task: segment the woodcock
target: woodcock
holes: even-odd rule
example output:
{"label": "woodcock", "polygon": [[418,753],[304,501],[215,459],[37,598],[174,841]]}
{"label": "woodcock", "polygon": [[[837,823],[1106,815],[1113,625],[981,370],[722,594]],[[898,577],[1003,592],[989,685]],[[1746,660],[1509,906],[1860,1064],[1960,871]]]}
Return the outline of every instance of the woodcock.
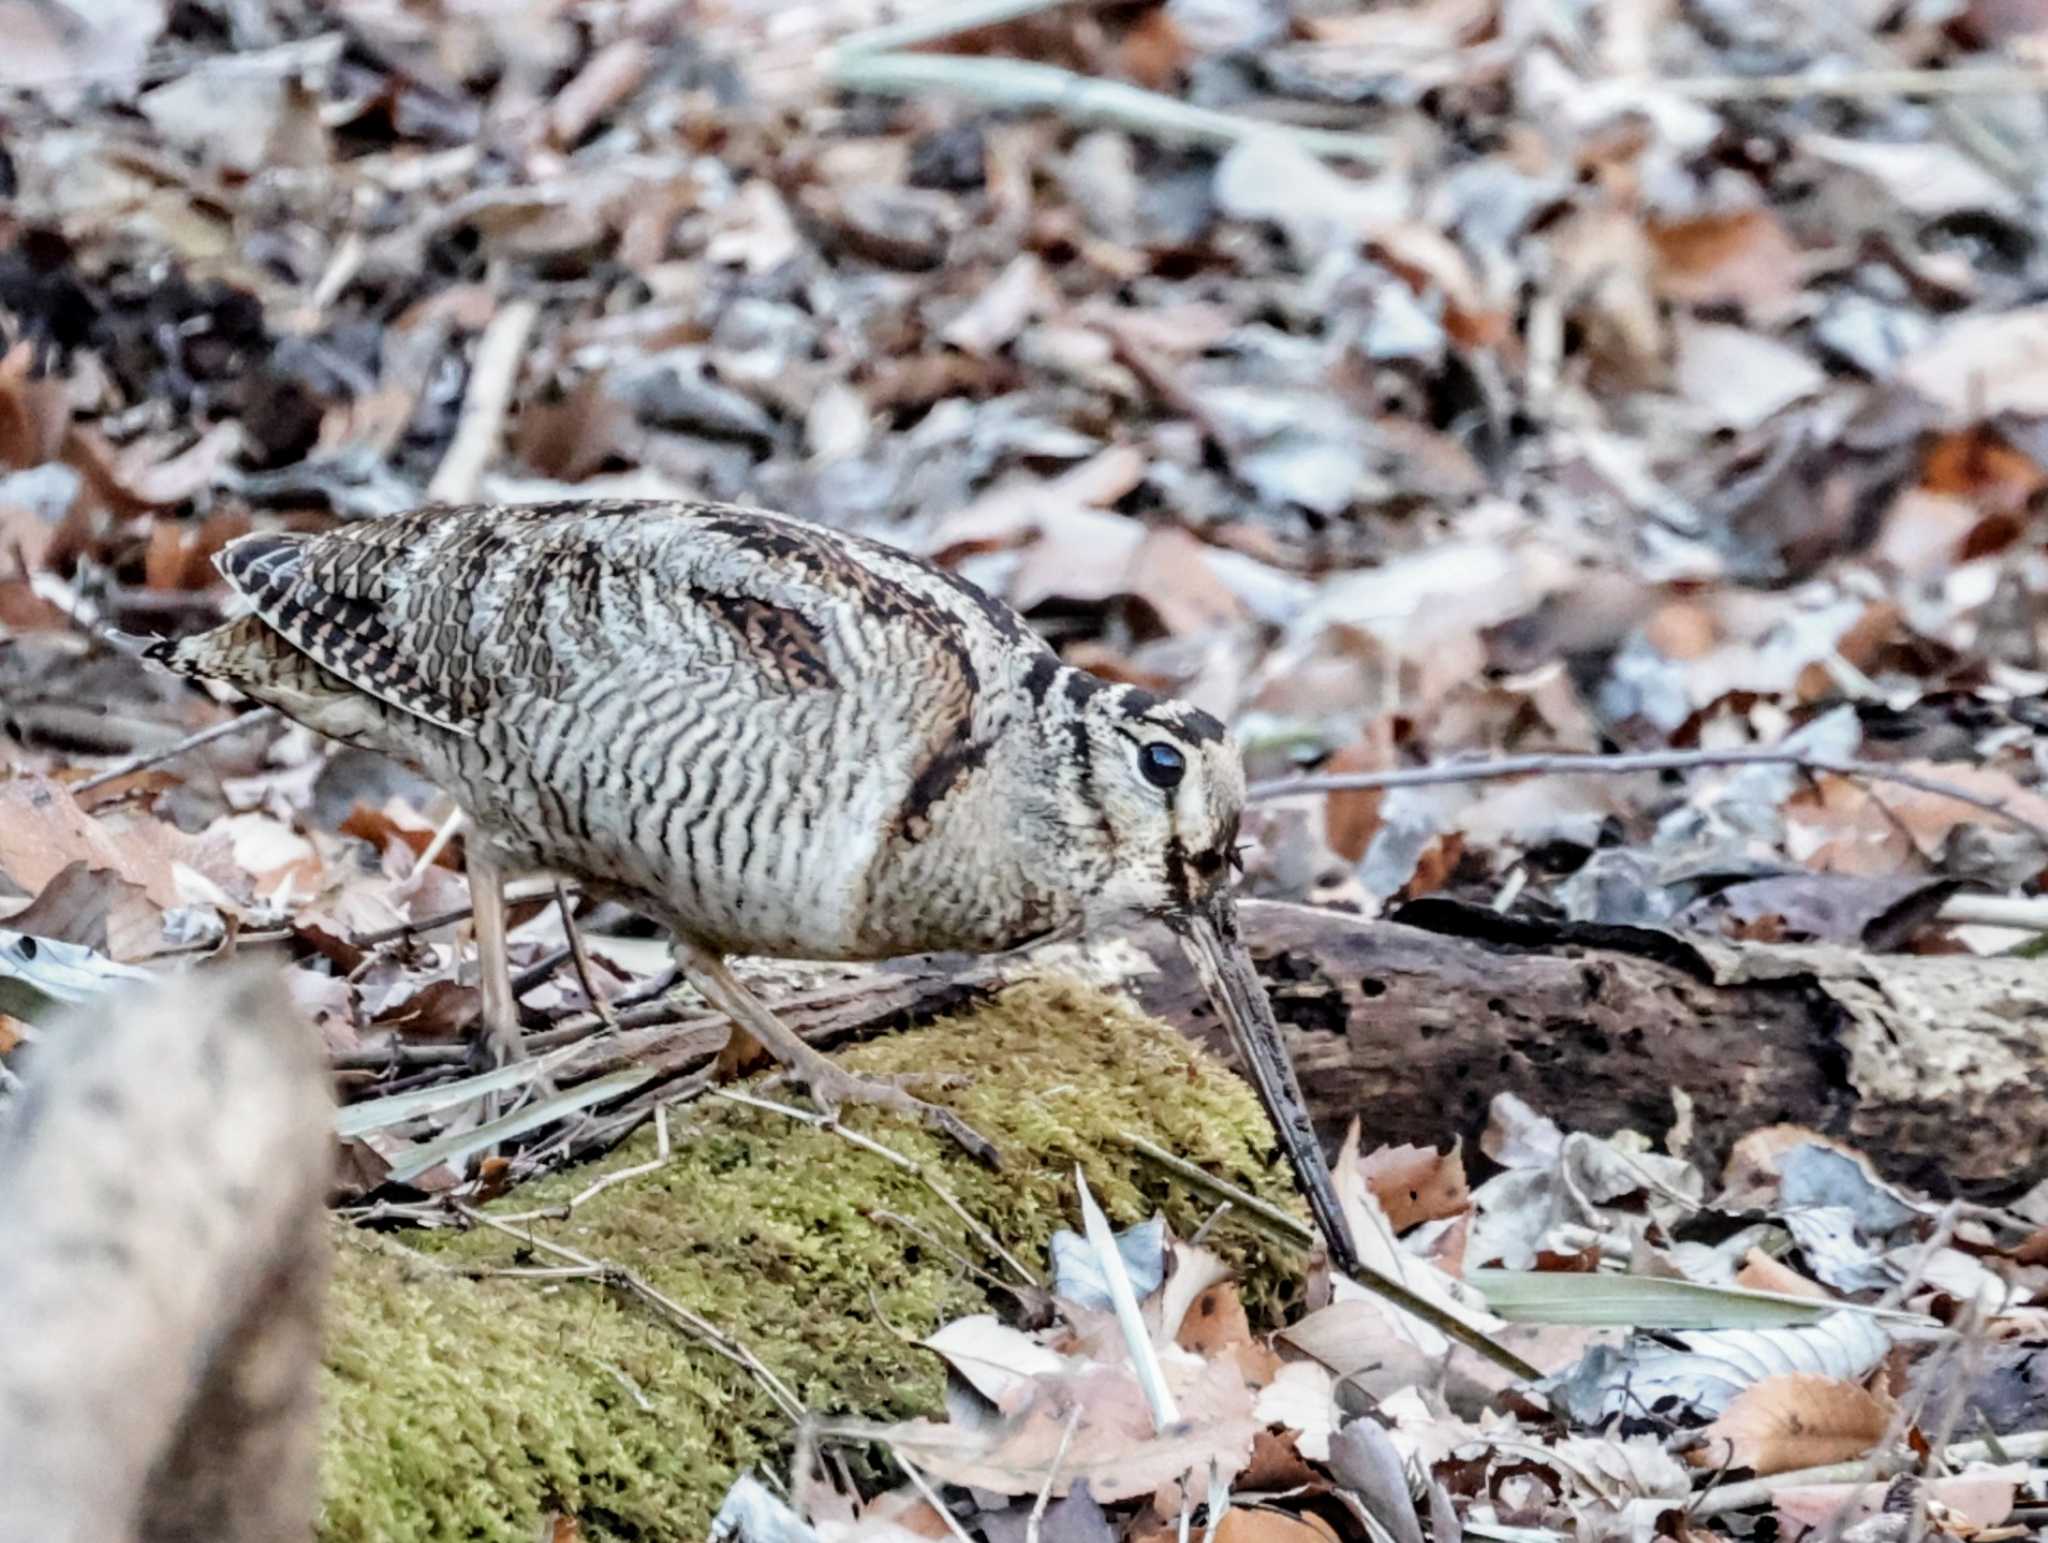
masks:
{"label": "woodcock", "polygon": [[213,631],[151,651],[177,671],[227,682],[328,737],[397,757],[447,789],[469,815],[480,943],[500,956],[485,968],[486,1022],[510,1050],[518,1029],[503,969],[498,879],[511,870],[566,873],[665,922],[684,976],[776,1056],[824,1108],[861,1100],[916,1114],[987,1150],[957,1118],[889,1084],[857,1079],[802,1042],[725,968],[728,954],[859,961],[944,950],[992,952],[1149,913],[1174,929],[1231,1031],[1341,1270],[1357,1265],[1331,1182],[1269,1006],[1240,940],[1230,886],[1245,786],[1237,748],[1209,713],[1065,666],[1013,611],[962,579],[881,543],[758,510],[685,502],[595,502],[438,509],[349,524],[319,536],[259,533],[231,542],[218,565],[252,611]]}

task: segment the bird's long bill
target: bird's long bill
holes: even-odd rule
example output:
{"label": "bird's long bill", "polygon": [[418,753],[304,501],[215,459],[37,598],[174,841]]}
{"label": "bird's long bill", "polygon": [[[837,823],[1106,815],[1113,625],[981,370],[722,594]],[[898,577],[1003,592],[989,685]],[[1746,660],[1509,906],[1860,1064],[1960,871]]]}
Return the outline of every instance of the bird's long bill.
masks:
{"label": "bird's long bill", "polygon": [[1171,918],[1171,925],[1228,1029],[1239,1056],[1252,1079],[1268,1117],[1277,1132],[1318,1227],[1328,1243],[1333,1266],[1349,1276],[1358,1273],[1358,1259],[1337,1195],[1271,1006],[1244,947],[1232,900],[1225,894]]}

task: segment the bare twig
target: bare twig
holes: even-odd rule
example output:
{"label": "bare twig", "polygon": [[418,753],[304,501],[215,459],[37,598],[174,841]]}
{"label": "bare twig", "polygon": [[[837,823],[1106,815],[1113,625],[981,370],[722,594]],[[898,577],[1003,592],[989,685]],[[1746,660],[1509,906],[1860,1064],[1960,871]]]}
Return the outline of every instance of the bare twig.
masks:
{"label": "bare twig", "polygon": [[957,1543],[974,1543],[974,1541],[917,1468],[892,1447],[891,1455],[929,1506],[942,1520]]}
{"label": "bare twig", "polygon": [[792,1390],[747,1347],[692,1310],[655,1289],[637,1273],[515,1227],[470,1206],[455,1202],[451,1209],[472,1223],[499,1231],[525,1245],[583,1267],[591,1279],[620,1288],[646,1304],[692,1338],[751,1373],[786,1417],[796,1422],[804,1417],[804,1408]]}
{"label": "bare twig", "polygon": [[202,746],[254,727],[260,727],[276,721],[280,715],[274,707],[260,707],[155,749],[135,754],[71,785],[69,789],[74,795],[91,791],[133,773],[175,758]]}
{"label": "bare twig", "polygon": [[916,96],[938,92],[959,93],[996,109],[1048,109],[1072,121],[1104,123],[1168,141],[1222,148],[1259,136],[1278,136],[1311,154],[1330,159],[1377,163],[1387,156],[1387,143],[1377,136],[1272,123],[1190,104],[1123,83],[1084,76],[1059,67],[1014,59],[889,52],[843,46],[833,53],[828,69],[831,82],[841,89],[895,96]]}
{"label": "bare twig", "polygon": [[566,1220],[581,1206],[615,1185],[659,1170],[672,1160],[672,1150],[667,1120],[666,1104],[657,1106],[655,1113],[656,1135],[656,1154],[645,1162],[611,1172],[588,1186],[561,1205],[499,1216],[499,1220],[508,1224],[542,1220]]}
{"label": "bare twig", "polygon": [[854,1145],[881,1158],[921,1181],[962,1220],[980,1244],[1008,1264],[1022,1282],[1037,1288],[1042,1284],[1031,1270],[1014,1257],[967,1208],[916,1161],[871,1138],[821,1114],[754,1096],[734,1089],[720,1088],[711,1090],[711,1096],[783,1116],[831,1132]]}
{"label": "bare twig", "polygon": [[1619,775],[1736,766],[1781,765],[1912,788],[1993,814],[2048,844],[2048,827],[2015,812],[2007,799],[1978,794],[1958,785],[1881,763],[1824,756],[1790,749],[1754,747],[1727,750],[1661,751],[1609,755],[1552,753],[1442,763],[1428,766],[1354,773],[1301,775],[1259,782],[1249,789],[1250,798],[1260,800],[1303,794],[1477,782],[1531,775]]}
{"label": "bare twig", "polygon": [[[1769,1504],[1776,1492],[1784,1489],[1826,1484],[1846,1484],[1864,1480],[1873,1484],[1914,1466],[1916,1460],[1910,1452],[1891,1453],[1873,1470],[1867,1458],[1781,1473],[1765,1478],[1718,1487],[1703,1495],[1688,1514],[1693,1517],[1707,1517]],[[2048,1431],[2001,1437],[1995,1444],[2005,1455],[1994,1454],[1991,1443],[1981,1442],[1951,1446],[1946,1454],[1951,1464],[2016,1461],[2048,1456]]]}
{"label": "bare twig", "polygon": [[1696,100],[1721,101],[1757,100],[1788,101],[1816,98],[1970,97],[2048,93],[2048,71],[2026,68],[1934,69],[1901,67],[1864,69],[1842,74],[1811,71],[1764,75],[1719,74],[1672,78],[1657,83],[1663,88]]}
{"label": "bare twig", "polygon": [[[378,930],[353,935],[349,941],[353,947],[361,949],[373,948],[405,938],[417,936],[468,920],[474,915],[472,906],[462,906],[422,918]],[[504,899],[507,907],[552,896],[553,890],[552,881],[535,886],[508,886]]]}
{"label": "bare twig", "polygon": [[1069,1416],[1027,1521],[1026,1532],[1026,1543],[1040,1543],[1042,1522],[1060,1469],[1064,1462],[1073,1436],[1086,1406],[1077,1400]]}
{"label": "bare twig", "polygon": [[1941,905],[1938,915],[1941,921],[1964,925],[1974,925],[2048,934],[2048,896],[1999,896],[1964,894],[1952,896]]}
{"label": "bare twig", "polygon": [[467,824],[467,813],[458,806],[440,825],[426,847],[418,854],[407,877],[407,882],[418,880],[436,863],[441,854]]}
{"label": "bare twig", "polygon": [[[1980,114],[1977,104],[1959,97],[1941,97],[1932,101],[1931,110],[1956,146],[2021,195],[2030,195],[2032,176],[2024,158]],[[1869,68],[1895,68],[1895,57],[1887,43],[1871,33],[1864,24],[1846,14],[1824,9],[1820,14],[1840,46],[1859,57]]]}
{"label": "bare twig", "polygon": [[1153,1143],[1147,1138],[1126,1132],[1122,1139],[1134,1150],[1202,1192],[1257,1220],[1280,1239],[1305,1248],[1313,1246],[1317,1239],[1313,1230],[1283,1210]]}
{"label": "bare twig", "polygon": [[497,449],[528,339],[539,317],[539,306],[531,300],[520,299],[506,302],[492,318],[479,339],[456,432],[426,491],[429,502],[461,504],[474,498],[485,467]]}
{"label": "bare twig", "polygon": [[619,1026],[618,1016],[609,1002],[600,995],[595,984],[594,972],[575,919],[572,899],[566,887],[558,880],[553,888],[578,982],[593,1011],[609,1031],[616,1032]]}

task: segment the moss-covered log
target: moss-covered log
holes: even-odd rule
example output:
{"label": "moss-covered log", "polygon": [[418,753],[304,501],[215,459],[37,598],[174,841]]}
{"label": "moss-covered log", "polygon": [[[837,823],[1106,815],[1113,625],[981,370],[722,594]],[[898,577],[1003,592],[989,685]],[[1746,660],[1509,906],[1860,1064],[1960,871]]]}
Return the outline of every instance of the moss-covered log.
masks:
{"label": "moss-covered log", "polygon": [[[598,1282],[476,1272],[555,1264],[495,1230],[387,1235],[340,1232],[327,1350],[323,1536],[329,1540],[532,1539],[551,1510],[575,1516],[586,1539],[698,1539],[732,1476],[786,1447],[791,1423],[751,1374],[677,1330],[655,1310]],[[940,1409],[943,1368],[913,1342],[953,1316],[989,1309],[1005,1269],[923,1179],[829,1132],[727,1101],[704,1100],[678,1113],[670,1162],[609,1187],[565,1219],[520,1225],[634,1274],[746,1346],[815,1412],[894,1418]],[[848,1121],[924,1167],[1019,1260],[1040,1269],[1051,1232],[1072,1222],[1075,1165],[1120,1224],[1164,1209],[1177,1230],[1192,1231],[1212,1208],[1132,1152],[1122,1138],[1140,1133],[1237,1184],[1292,1206],[1291,1187],[1270,1156],[1271,1135],[1248,1088],[1171,1028],[1139,1015],[1123,1000],[1059,981],[1020,984],[966,1014],[846,1054],[867,1072],[959,1073],[972,1081],[940,1094],[1004,1149],[1004,1171],[988,1172],[915,1125],[858,1111]],[[1274,1309],[1297,1287],[1298,1257],[1268,1257],[1259,1236],[1226,1220],[1211,1237],[1243,1264],[1254,1297]],[[605,1175],[649,1160],[653,1138],[644,1135],[606,1160],[521,1189],[497,1203],[505,1214],[558,1206]]]}

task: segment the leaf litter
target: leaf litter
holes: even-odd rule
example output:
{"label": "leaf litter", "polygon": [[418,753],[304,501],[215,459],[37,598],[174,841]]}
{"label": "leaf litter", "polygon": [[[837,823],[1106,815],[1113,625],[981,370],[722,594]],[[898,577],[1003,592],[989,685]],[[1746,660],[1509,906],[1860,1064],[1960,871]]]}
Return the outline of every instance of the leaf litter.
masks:
{"label": "leaf litter", "polygon": [[[481,340],[509,301],[538,304],[501,447],[475,474],[481,497],[707,496],[761,501],[900,542],[1012,600],[1076,663],[1191,697],[1234,721],[1254,781],[1516,754],[1677,750],[1703,759],[1680,772],[1283,796],[1257,805],[1247,831],[1251,892],[1372,914],[1432,894],[1546,917],[1889,952],[2012,952],[2046,929],[2048,330],[2039,229],[2041,96],[1997,83],[2048,58],[2048,20],[2032,5],[1578,7],[1463,0],[1359,9],[1315,0],[980,8],[736,1],[683,28],[664,5],[433,8],[136,2],[64,8],[7,5],[0,172],[0,1051],[94,984],[252,948],[276,953],[344,1079],[363,1196],[425,1157],[418,1183],[457,1186],[477,988],[460,931],[468,897],[445,800],[409,773],[269,721],[156,761],[236,711],[141,666],[133,643],[223,617],[211,556],[243,530],[312,527],[425,502],[485,381]],[[1494,1119],[1481,1149],[1345,1149],[1346,1204],[1382,1267],[1521,1347],[1549,1376],[1517,1388],[1346,1284],[1290,1326],[1253,1325],[1203,1249],[1154,1229],[1124,1235],[1125,1259],[1182,1424],[1155,1430],[1112,1313],[1058,1254],[1052,1327],[966,1319],[927,1337],[963,1385],[953,1415],[882,1437],[943,1483],[959,1524],[990,1538],[1672,1536],[1726,1525],[1712,1498],[1755,1474],[1859,1460],[1870,1476],[1775,1490],[1780,1527],[1857,1526],[1918,1507],[1944,1535],[1996,1537],[2040,1489],[2041,1459],[1933,1441],[1944,1345],[1993,1343],[1971,1389],[2000,1436],[2048,1427],[2024,1370],[2048,1334],[2048,1210],[1963,1208],[1890,1185],[1866,1156],[1796,1127],[1757,1133],[1713,1180],[1647,1134],[1563,1131],[1507,1088],[1488,1088]],[[515,1163],[523,1173],[618,1138],[550,1145],[551,1114],[716,1021],[637,996],[661,971],[658,942],[617,908],[570,896],[586,970],[551,892],[513,912],[527,1027],[564,1045]],[[1089,120],[978,104],[973,83],[890,99],[836,90],[861,31],[889,19],[915,28],[935,69],[1057,67],[1064,82],[1135,88]],[[1533,1325],[1506,1306],[1510,1278],[1615,1292],[1610,1324]],[[864,1495],[836,1536],[930,1534],[929,1498]],[[1914,777],[1710,764],[1713,752],[1781,745]],[[604,1010],[635,1043],[623,1058],[575,1049]],[[1924,1479],[1878,1473],[1900,1451],[1934,1448]],[[1212,113],[1191,142],[1160,102]]]}

